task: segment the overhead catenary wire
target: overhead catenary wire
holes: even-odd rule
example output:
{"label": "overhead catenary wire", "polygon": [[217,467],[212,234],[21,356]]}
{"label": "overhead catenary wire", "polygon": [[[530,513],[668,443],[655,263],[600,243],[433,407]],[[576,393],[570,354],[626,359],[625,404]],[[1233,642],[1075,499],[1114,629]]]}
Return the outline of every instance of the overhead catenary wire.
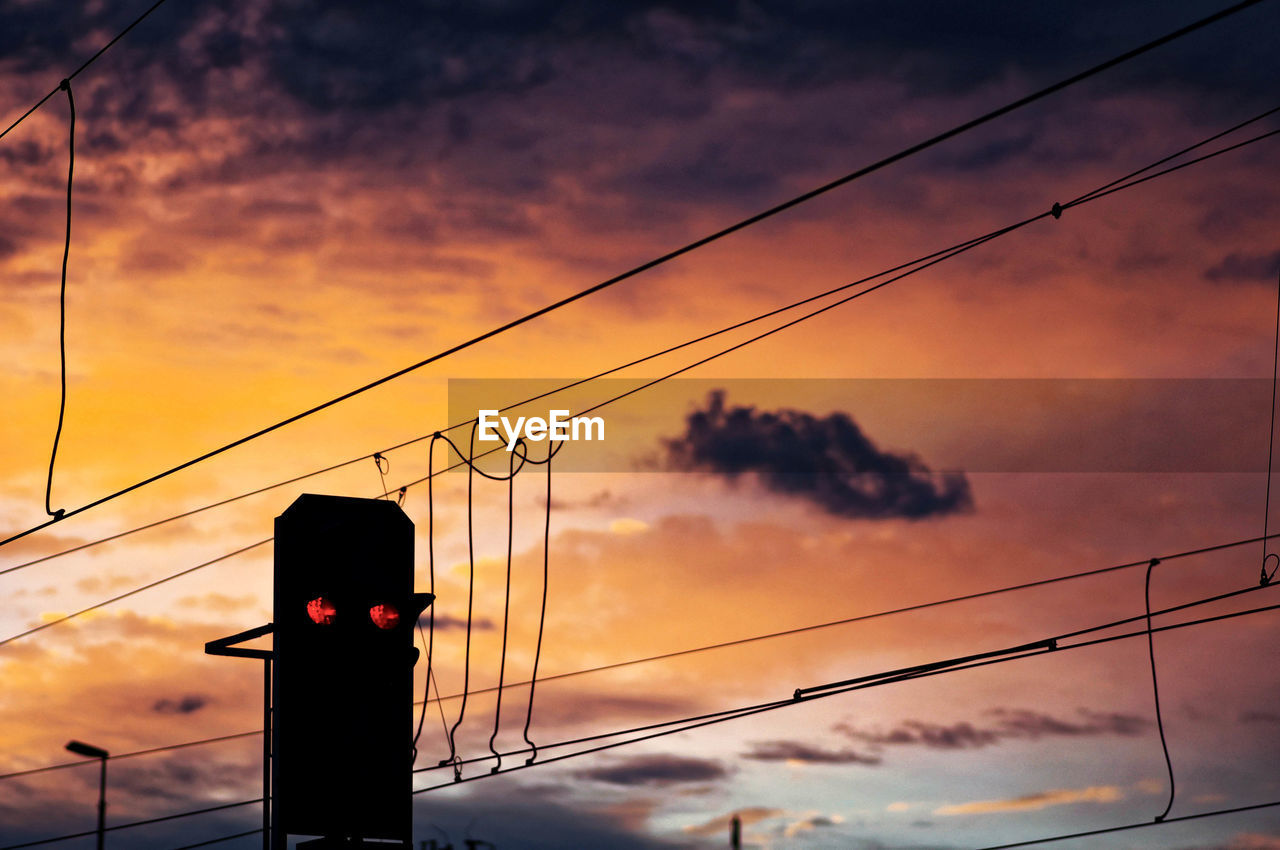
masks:
{"label": "overhead catenary wire", "polygon": [[[1277,302],[1275,336],[1275,347],[1273,355],[1273,371],[1272,394],[1268,435],[1268,447],[1264,507],[1263,537],[1266,537],[1269,524],[1269,505],[1273,464],[1273,450],[1276,415],[1277,389],[1280,385],[1280,271],[1277,271]],[[1268,574],[1267,565],[1269,557],[1277,557],[1277,568],[1280,568],[1280,555],[1269,555],[1264,539],[1260,583],[1264,585],[1270,583],[1275,573],[1274,569]]]}
{"label": "overhead catenary wire", "polygon": [[[799,697],[777,700],[686,718],[592,736],[564,743],[570,745],[655,729],[661,730],[621,741],[613,742],[532,763],[527,763],[508,768],[498,773],[483,773],[417,789],[413,793],[418,794],[449,787],[456,784],[550,764],[631,744],[638,743],[809,702],[885,685],[942,675],[1051,654],[1057,654],[1144,636],[1148,633],[1144,629],[1065,645],[1013,654],[1006,654],[953,666],[936,663],[868,677],[839,688],[808,693]],[[1280,609],[1280,603],[1154,628],[1154,632],[1172,631]],[[1119,621],[1092,627],[1084,632],[1100,631],[1115,627]],[[458,764],[488,760],[487,756],[463,761]],[[1060,637],[1047,639],[1041,643],[1060,641]],[[514,750],[507,755],[517,755],[525,750]],[[1249,587],[1246,592],[1255,592],[1261,588]]]}
{"label": "overhead catenary wire", "polygon": [[[506,568],[500,662],[497,687],[495,693],[494,727],[488,743],[490,751],[498,760],[494,772],[501,768],[501,757],[494,745],[500,729],[502,698],[504,687],[510,612],[511,585],[514,533],[514,504],[516,469],[515,464],[515,451],[510,452],[508,482]],[[524,438],[519,438],[518,444]]]}
{"label": "overhead catenary wire", "polygon": [[64,250],[62,259],[59,298],[60,401],[56,427],[50,456],[45,497],[45,509],[47,514],[56,519],[62,517],[63,509],[54,510],[51,506],[51,494],[55,462],[64,424],[67,397],[66,340],[66,303],[67,275],[71,241],[75,138],[76,113],[73,94],[69,79],[64,79],[58,88],[66,92],[69,110],[68,167],[67,181]]}
{"label": "overhead catenary wire", "polygon": [[1151,576],[1154,569],[1160,562],[1158,558],[1152,558],[1147,566],[1144,582],[1144,595],[1147,643],[1149,658],[1154,704],[1158,733],[1169,780],[1169,792],[1166,804],[1162,812],[1154,818],[1156,823],[1165,819],[1171,809],[1175,799],[1176,791],[1175,777],[1164,728],[1158,681],[1157,668],[1154,651],[1154,638],[1152,632],[1152,615],[1150,599]]}
{"label": "overhead catenary wire", "polygon": [[[1054,210],[1029,217],[966,243],[927,262],[776,326],[749,338],[577,412],[578,416],[595,411],[792,327],[975,248],[990,241],[1050,216],[1058,217],[1062,210],[1085,202],[1077,200],[1062,204],[1054,204]],[[148,585],[22,633],[0,640],[0,646],[51,626],[61,623],[145,589],[221,561],[273,539],[267,538],[259,543],[220,557]],[[1185,163],[1089,197],[1090,202],[1125,188],[1216,156],[1249,143],[1280,135],[1280,129],[1259,136],[1247,142],[1197,158],[1191,163]],[[465,463],[470,471],[495,480],[506,480],[480,471],[474,461],[490,452],[468,458],[451,468]],[[406,487],[415,486],[426,477],[410,482]],[[477,421],[472,419],[473,431]],[[500,446],[490,451],[499,451]]]}
{"label": "overhead catenary wire", "polygon": [[551,461],[555,454],[549,452],[546,464],[546,482],[542,588],[538,627],[532,671],[529,681],[529,693],[526,718],[522,734],[524,742],[532,751],[526,763],[531,763],[537,758],[537,747],[529,736],[532,719],[540,656],[543,641],[549,583],[549,565],[550,525],[552,505],[552,470]]}
{"label": "overhead catenary wire", "polygon": [[[986,241],[1053,214],[1052,210],[1033,219],[1027,219],[960,242],[882,271],[829,289],[638,358],[503,407],[499,412],[505,412],[627,369],[869,282]],[[0,576],[135,534],[172,522],[333,471],[410,446],[432,437],[433,434],[424,434],[372,453],[365,454],[120,532],[0,569]],[[1268,132],[1138,180],[1133,179],[1148,171],[1279,112],[1279,106],[1258,114],[1114,180],[1065,204],[1054,204],[1058,213],[1167,174],[1275,136],[1279,131]],[[448,426],[433,433],[437,435],[476,423],[477,419],[471,418]],[[440,471],[451,471],[467,463],[463,454],[450,440],[450,445],[462,460]],[[398,488],[404,490],[430,479],[423,477]],[[483,457],[498,451],[499,447],[476,456]],[[502,478],[480,472],[495,481]],[[384,489],[382,497],[392,492]]]}
{"label": "overhead catenary wire", "polygon": [[1016,848],[1103,835],[1132,830],[1162,826],[1168,824],[1241,813],[1280,806],[1280,800],[1269,802],[1203,812],[1154,821],[1145,821],[1067,834],[1062,834],[980,848],[980,850],[1009,850]]}
{"label": "overhead catenary wire", "polygon": [[197,848],[204,847],[223,842],[253,836],[263,832],[263,827],[229,835],[226,835],[190,844],[182,845],[172,850],[194,850]]}
{"label": "overhead catenary wire", "polygon": [[[538,678],[541,683],[560,680],[763,641],[959,603],[1037,587],[1041,587],[1143,566],[1149,563],[1149,558],[1023,583],[850,617],[664,653],[580,669]],[[111,755],[112,760],[160,753],[172,750],[239,739],[261,734],[261,729],[242,732]],[[1258,544],[1260,538],[1253,537],[1164,555],[1159,560],[1169,561]],[[93,763],[78,760],[0,774],[0,781],[33,774],[76,767]],[[437,703],[462,697],[461,691],[441,697],[437,691]],[[522,687],[535,683],[531,680],[506,684],[507,689]],[[471,695],[493,692],[493,687],[471,690]],[[1271,538],[1280,537],[1278,531]],[[1240,595],[1239,590],[1230,595]]]}
{"label": "overhead catenary wire", "polygon": [[[260,797],[255,799],[226,803],[194,810],[113,825],[105,827],[104,832],[112,832],[227,810],[262,803],[264,799]],[[96,835],[97,829],[3,846],[0,850],[16,850]]]}
{"label": "overhead catenary wire", "polygon": [[112,47],[167,1],[158,0],[79,66],[69,74],[54,88],[34,104],[0,133],[0,140],[6,136],[62,89],[62,82],[68,82],[73,80],[90,66],[108,50]]}
{"label": "overhead catenary wire", "polygon": [[[692,730],[701,727],[872,687],[951,673],[1053,653],[1059,653],[1144,636],[1148,631],[1139,630],[1018,655],[1007,655],[957,666],[926,665],[931,669],[921,672],[913,667],[841,689],[811,694],[798,699],[784,699],[672,721],[602,734],[544,746],[548,748],[576,744],[682,724],[679,728],[668,728],[642,737],[603,745],[509,768],[498,773],[477,774],[460,780],[466,782],[495,775],[503,775],[530,767],[539,767],[625,745]],[[110,826],[106,831],[116,831],[261,803],[262,797]],[[1154,628],[1155,632],[1172,631],[1280,609],[1279,603]],[[0,847],[0,850],[13,850],[90,836],[96,833],[91,830]],[[1138,616],[1113,621],[1068,634],[1077,635],[1106,630],[1142,617]],[[1219,596],[1152,613],[1157,615],[1217,600]],[[414,795],[453,786],[452,782],[414,790]],[[1254,585],[1237,593],[1251,593],[1264,589]],[[1045,640],[1059,641],[1066,635]],[[485,757],[464,762],[489,760]]]}
{"label": "overhead catenary wire", "polygon": [[701,238],[575,293],[300,412],[148,477],[0,540],[1,547],[65,519],[87,511],[327,409],[405,375],[539,318],[811,200],[992,121],[1260,3],[1265,0],[1243,0],[1194,22],[949,129]]}

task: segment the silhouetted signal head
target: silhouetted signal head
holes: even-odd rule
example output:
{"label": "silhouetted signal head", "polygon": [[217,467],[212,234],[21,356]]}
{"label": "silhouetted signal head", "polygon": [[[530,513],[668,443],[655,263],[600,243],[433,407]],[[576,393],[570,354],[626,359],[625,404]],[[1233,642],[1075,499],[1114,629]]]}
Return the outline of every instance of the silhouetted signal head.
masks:
{"label": "silhouetted signal head", "polygon": [[[413,642],[416,620],[434,597],[413,592],[413,523],[392,501],[304,494],[276,519],[274,724],[274,804],[281,833],[408,840],[410,836],[413,665],[419,653]],[[316,682],[324,682],[323,699],[317,699]]]}

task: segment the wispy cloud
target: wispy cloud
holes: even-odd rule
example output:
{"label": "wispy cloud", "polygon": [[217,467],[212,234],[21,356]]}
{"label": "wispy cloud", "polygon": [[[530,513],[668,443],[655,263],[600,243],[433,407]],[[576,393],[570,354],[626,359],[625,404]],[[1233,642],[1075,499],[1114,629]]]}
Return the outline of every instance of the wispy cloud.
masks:
{"label": "wispy cloud", "polygon": [[1116,802],[1124,798],[1123,792],[1117,786],[1091,786],[1083,789],[1056,789],[1013,798],[970,802],[943,806],[933,811],[935,815],[946,816],[1038,810],[1054,806],[1082,803],[1097,803],[1102,804]]}

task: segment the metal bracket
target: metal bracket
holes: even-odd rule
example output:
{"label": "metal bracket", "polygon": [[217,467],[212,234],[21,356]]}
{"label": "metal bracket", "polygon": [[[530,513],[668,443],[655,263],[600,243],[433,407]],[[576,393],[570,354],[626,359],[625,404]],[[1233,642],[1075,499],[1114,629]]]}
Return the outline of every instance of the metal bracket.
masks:
{"label": "metal bracket", "polygon": [[240,649],[233,647],[237,644],[273,633],[274,629],[274,623],[267,624],[223,638],[207,642],[205,646],[205,654],[216,656],[239,657],[254,658],[268,661],[274,658],[274,652],[270,650]]}

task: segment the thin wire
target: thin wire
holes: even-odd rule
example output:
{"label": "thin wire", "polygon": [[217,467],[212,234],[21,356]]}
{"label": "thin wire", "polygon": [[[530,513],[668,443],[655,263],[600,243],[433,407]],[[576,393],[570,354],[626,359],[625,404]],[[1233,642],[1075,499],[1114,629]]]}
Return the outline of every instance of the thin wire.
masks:
{"label": "thin wire", "polygon": [[[434,446],[441,436],[437,431],[432,437],[428,450],[427,500],[428,526],[427,540],[428,546],[429,590],[434,600],[435,591],[434,562],[434,498],[432,485],[434,469]],[[434,602],[428,608],[429,629],[428,636],[424,641],[426,648],[426,678],[422,711],[413,741],[416,762],[416,748],[422,732],[426,706],[430,699],[430,689],[432,678],[433,646],[434,638],[434,613],[435,607]],[[418,628],[420,636],[422,631],[420,620]]]}
{"label": "thin wire", "polygon": [[551,492],[552,474],[551,461],[555,454],[549,452],[546,464],[546,516],[544,530],[543,584],[537,638],[532,673],[529,682],[529,695],[526,719],[522,735],[525,742],[531,750],[531,754],[525,763],[530,764],[537,758],[537,747],[529,737],[542,643],[543,640],[549,579],[549,562],[550,522],[552,506],[552,496]]}
{"label": "thin wire", "polygon": [[[1269,432],[1268,433],[1268,457],[1266,477],[1266,491],[1264,506],[1263,536],[1266,537],[1269,519],[1269,503],[1273,465],[1273,452],[1276,415],[1277,387],[1280,382],[1280,274],[1278,274],[1276,324],[1275,337],[1275,350],[1273,356],[1273,391],[1271,403]],[[1268,575],[1267,568],[1268,555],[1266,543],[1264,539],[1260,584],[1265,585],[1270,583],[1275,571]],[[1277,556],[1277,568],[1280,568],[1280,556]]]}
{"label": "thin wire", "polygon": [[76,114],[73,95],[69,79],[64,79],[58,87],[66,92],[70,114],[69,126],[68,167],[64,251],[62,260],[59,307],[60,401],[57,423],[50,459],[47,479],[45,505],[46,513],[55,519],[60,519],[64,513],[64,509],[52,510],[51,505],[51,494],[54,466],[64,423],[67,391],[66,370],[66,296],[67,274],[71,236]]}
{"label": "thin wire", "polygon": [[[501,408],[505,412],[660,357],[865,283],[1000,235],[1019,226],[1011,225],[962,242],[877,273],[833,288],[636,359]],[[2,575],[112,541],[205,511],[326,473],[420,442],[434,435],[424,434],[371,454],[366,454],[159,520],[0,570]],[[1058,207],[1065,210],[1170,173],[1188,165],[1192,165],[1273,136],[1275,132],[1265,134],[1160,172],[1142,180],[1117,185],[1170,160],[1280,111],[1279,106],[1253,117],[1109,183]],[[450,425],[441,431],[446,432],[477,422],[474,418]],[[405,485],[405,489],[428,479],[422,478]],[[465,463],[465,460],[442,471],[449,471]],[[495,448],[476,457],[484,457],[499,449]]]}
{"label": "thin wire", "polygon": [[[154,4],[70,74],[65,78],[68,82],[85,70],[111,47],[120,40],[167,0],[158,0]],[[0,135],[1,139],[19,125],[59,91],[62,87],[61,83],[43,97],[3,131]]]}
{"label": "thin wire", "polygon": [[[516,453],[512,451],[509,458],[508,493],[508,541],[506,557],[506,584],[504,600],[502,636],[499,675],[497,689],[493,731],[489,740],[489,750],[497,759],[497,763],[491,772],[497,772],[501,766],[501,756],[494,746],[500,726],[502,698],[505,676],[505,665],[509,624],[509,612],[511,589],[511,575],[514,533],[514,493],[516,470]],[[519,438],[515,447],[519,447],[524,438]]]}
{"label": "thin wire", "polygon": [[263,828],[259,828],[203,841],[192,844],[183,845],[173,850],[190,850],[240,838],[252,836],[263,832]]}
{"label": "thin wire", "polygon": [[1259,3],[1264,0],[1244,0],[1195,22],[925,140],[663,255],[421,360],[154,475],[0,541],[1,547],[67,517],[86,511],[242,445],[501,334],[663,264],[930,148],[1168,43]]}
{"label": "thin wire", "polygon": [[468,602],[466,632],[466,644],[464,660],[464,684],[458,718],[449,732],[450,758],[446,763],[452,762],[454,766],[455,782],[462,778],[460,768],[457,764],[456,741],[456,734],[465,716],[469,686],[469,666],[473,613],[475,565],[474,547],[473,504],[474,473],[477,471],[474,462],[475,440],[477,425],[472,424],[467,462],[468,471],[467,508],[467,532],[469,565]]}
{"label": "thin wire", "polygon": [[[235,808],[262,803],[264,798],[260,798],[218,805],[195,810],[120,824],[106,827],[103,831],[110,832],[122,830]],[[5,846],[1,850],[16,850],[78,838],[97,835],[98,829]]]}
{"label": "thin wire", "polygon": [[271,542],[272,538],[267,538],[170,575],[74,612],[43,623],[25,631],[0,640],[0,647],[43,630],[66,622],[103,607],[215,564],[225,561]]}
{"label": "thin wire", "polygon": [[1166,824],[1257,810],[1276,806],[1280,806],[1280,800],[1270,802],[1175,817],[1163,821],[1149,822],[1138,822],[1124,825],[1068,834],[1057,835],[1017,842],[986,847],[980,850],[1004,850],[1093,836],[1136,829],[1147,828]]}
{"label": "thin wire", "polygon": [[[1049,216],[1058,217],[1063,209],[1098,199],[1120,191],[1253,143],[1280,134],[1277,130],[1181,164],[1131,182],[1088,196],[1087,201],[1077,199],[1064,205],[1055,204],[1052,211],[1039,214],[992,232],[983,237],[964,243],[960,247],[948,252],[938,252],[933,260],[868,288],[854,293],[830,304],[736,344],[604,401],[582,411],[578,415],[592,412],[697,367],[807,320],[932,266]],[[0,646],[54,624],[65,621],[139,591],[148,588],[143,587],[114,599],[108,600],[59,620],[1,641]],[[473,460],[501,449],[501,446],[446,468],[451,470],[466,463],[471,471],[477,471]],[[200,566],[204,566],[240,553],[236,551]],[[431,476],[427,476],[409,483],[406,487],[417,485]],[[14,536],[10,540],[25,536],[30,531]],[[474,430],[477,420],[472,419],[470,423]],[[185,574],[201,567],[196,567],[179,574]],[[178,577],[174,575],[164,581]]]}
{"label": "thin wire", "polygon": [[[539,680],[543,682],[580,676],[608,670],[785,636],[964,601],[1145,565],[1149,561],[1139,561],[1097,569],[930,602],[740,639],[547,676]],[[111,760],[127,758],[258,735],[261,729],[112,755]],[[1258,543],[1258,537],[1163,556],[1161,560],[1173,560]],[[27,775],[75,767],[92,763],[87,761],[75,761],[24,770],[0,775],[0,781]],[[1154,615],[1169,613],[1206,602],[1217,601],[1261,589],[1255,586],[1245,589],[1155,612]],[[441,697],[433,677],[437,703],[444,723],[442,702],[462,697],[461,692]],[[1091,628],[1064,634],[1060,638],[1076,637],[1096,630]],[[1109,628],[1144,618],[1140,616],[1110,623]],[[507,689],[534,684],[530,681],[508,684]],[[491,687],[471,692],[478,694],[494,691]],[[564,746],[564,742],[543,747]],[[1155,632],[1164,630],[1156,627]]]}
{"label": "thin wire", "polygon": [[1163,725],[1152,631],[1150,596],[1150,582],[1153,569],[1160,563],[1159,559],[1151,558],[1145,574],[1144,595],[1146,614],[1146,630],[1154,701],[1158,731],[1169,778],[1169,797],[1163,812],[1153,819],[1157,823],[1163,821],[1170,811],[1174,801],[1176,790],[1173,770]]}
{"label": "thin wire", "polygon": [[[541,766],[626,745],[654,739],[771,711],[811,701],[905,681],[927,678],[1049,654],[1085,648],[1143,636],[1147,631],[1141,630],[1058,647],[1015,655],[1006,655],[957,666],[923,665],[929,669],[908,668],[895,674],[886,674],[839,689],[809,694],[799,697],[720,711],[691,718],[648,725],[618,732],[606,733],[565,743],[566,745],[629,734],[654,728],[680,726],[547,759],[531,765],[526,763],[509,768],[496,775],[503,775],[530,767]],[[1156,628],[1156,632],[1176,630],[1268,611],[1280,610],[1280,603]],[[414,795],[451,786],[455,783],[443,783],[414,790]],[[485,778],[496,774],[475,774],[459,781],[466,782]],[[1092,628],[1087,631],[1099,631],[1114,627],[1115,623],[1107,623]],[[507,755],[516,755],[524,750],[516,750]]]}

